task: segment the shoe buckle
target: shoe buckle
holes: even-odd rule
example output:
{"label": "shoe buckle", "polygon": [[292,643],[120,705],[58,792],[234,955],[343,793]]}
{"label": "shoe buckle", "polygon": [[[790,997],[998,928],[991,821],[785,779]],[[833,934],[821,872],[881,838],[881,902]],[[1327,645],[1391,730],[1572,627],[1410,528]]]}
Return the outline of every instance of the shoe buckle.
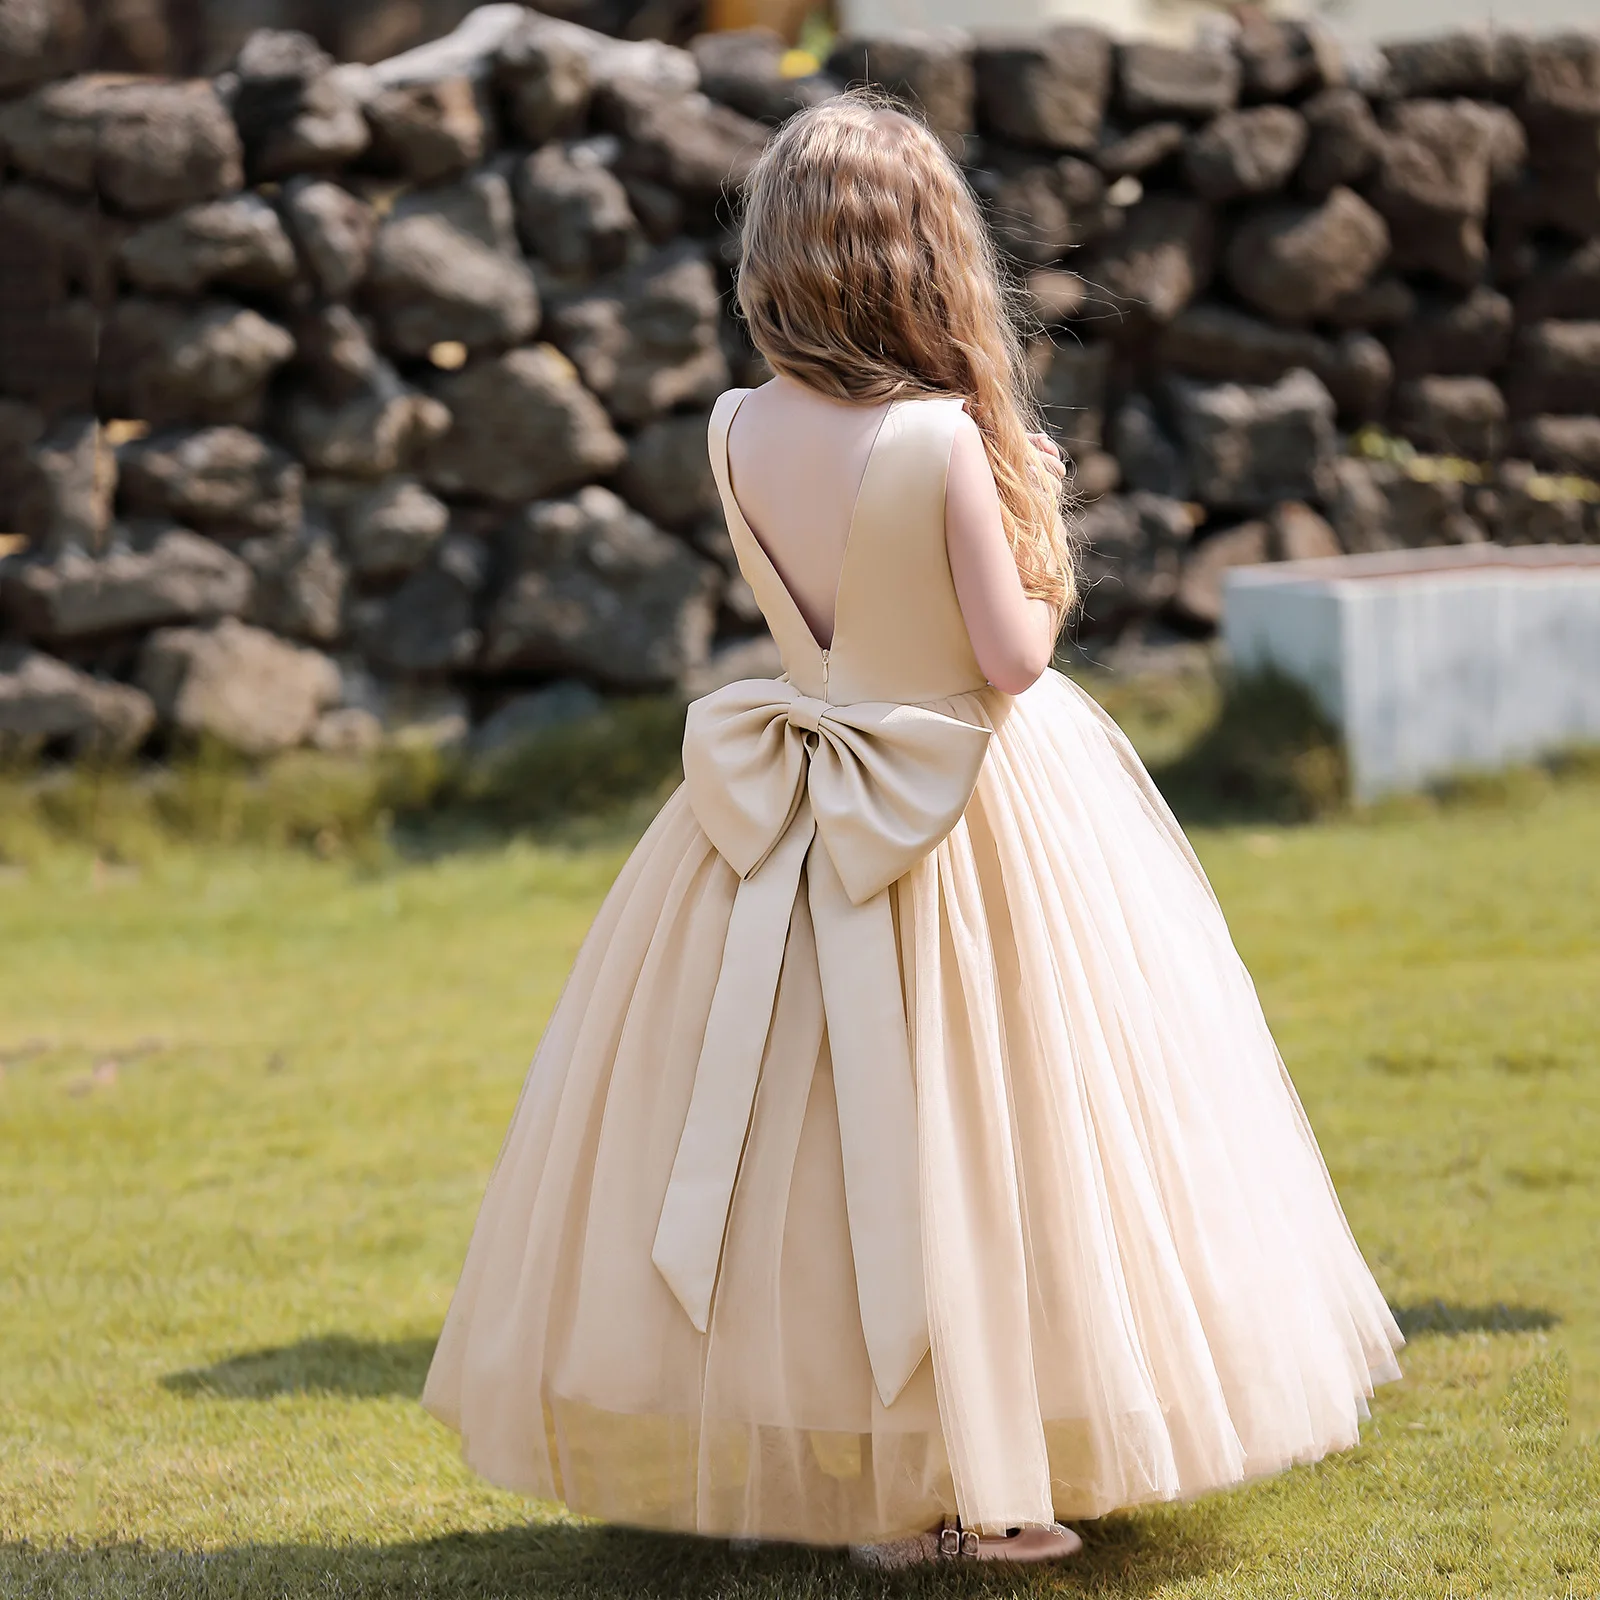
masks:
{"label": "shoe buckle", "polygon": [[964,1529],[958,1525],[941,1528],[939,1546],[941,1556],[953,1559],[963,1557],[976,1558],[979,1550],[979,1536],[976,1530]]}

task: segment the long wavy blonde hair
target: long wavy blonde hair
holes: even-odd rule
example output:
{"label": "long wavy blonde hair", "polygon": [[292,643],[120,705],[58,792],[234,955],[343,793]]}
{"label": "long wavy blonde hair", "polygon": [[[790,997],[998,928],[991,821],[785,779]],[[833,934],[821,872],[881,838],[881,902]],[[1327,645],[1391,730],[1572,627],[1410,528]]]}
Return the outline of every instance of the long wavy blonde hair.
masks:
{"label": "long wavy blonde hair", "polygon": [[1026,434],[1043,429],[1019,331],[1026,319],[1020,289],[1002,266],[971,189],[943,145],[914,114],[880,90],[858,87],[791,116],[766,145],[743,187],[737,299],[754,345],[774,370],[842,401],[868,403],[921,394],[961,395],[982,436],[999,495],[1003,522],[1027,594],[1049,601],[1062,621],[1076,597],[1071,492],[1042,471]]}

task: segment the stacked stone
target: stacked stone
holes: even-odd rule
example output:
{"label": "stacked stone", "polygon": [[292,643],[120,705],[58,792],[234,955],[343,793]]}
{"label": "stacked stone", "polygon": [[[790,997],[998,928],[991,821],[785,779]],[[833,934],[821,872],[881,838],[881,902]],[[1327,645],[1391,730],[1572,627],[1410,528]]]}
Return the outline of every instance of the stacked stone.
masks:
{"label": "stacked stone", "polygon": [[[476,722],[480,747],[594,705],[596,693],[684,689],[704,679],[714,646],[739,646],[756,669],[772,660],[750,592],[736,574],[706,455],[707,408],[731,382],[760,378],[728,312],[727,191],[768,135],[766,124],[705,96],[695,54],[656,43],[626,42],[511,6],[486,6],[453,35],[374,68],[339,67],[302,34],[256,32],[219,80],[178,82],[81,75],[21,89],[0,111],[4,347],[0,397],[0,525],[27,540],[1,567],[0,739],[122,754],[170,733],[211,734],[253,754],[303,744],[368,746],[398,725],[457,740]],[[767,120],[791,111],[816,86],[779,78],[776,47],[764,59]],[[742,82],[758,76],[744,44]]]}
{"label": "stacked stone", "polygon": [[[971,117],[951,123],[992,210],[996,235],[1024,271],[1044,333],[1034,348],[1044,396],[1089,497],[1085,633],[1107,635],[1152,616],[1205,632],[1220,616],[1222,571],[1239,563],[1448,542],[1600,539],[1600,112],[1600,34],[1539,39],[1464,33],[1358,53],[1307,23],[1257,17],[1186,49],[1151,42],[1114,45],[1091,30],[1069,26],[1009,44],[977,40],[968,53]],[[1350,452],[1351,438],[1384,445],[1375,461]]]}
{"label": "stacked stone", "polygon": [[[766,376],[731,312],[732,192],[777,121],[865,74],[914,102],[967,170],[1032,307],[1031,353],[1053,428],[1074,457],[1086,497],[1087,633],[1108,636],[1149,618],[1213,626],[1227,564],[1410,543],[1595,537],[1596,513],[1581,479],[1600,478],[1600,39],[1445,38],[1354,60],[1308,25],[1262,22],[1192,49],[1111,40],[1082,26],[996,39],[947,30],[841,41],[820,73],[784,76],[782,41],[760,30],[697,37],[691,49],[614,38],[507,3],[479,7],[454,34],[373,67],[337,65],[304,35],[257,31],[217,80],[61,77],[50,0],[35,0],[40,27],[0,33],[0,524],[18,548],[0,563],[0,743],[123,754],[176,734],[212,734],[253,753],[299,744],[358,749],[403,728],[488,749],[618,692],[686,690],[774,665],[750,593],[738,575],[705,454],[707,408],[721,389]],[[1351,432],[1375,422],[1414,444],[1437,471],[1346,454]]]}

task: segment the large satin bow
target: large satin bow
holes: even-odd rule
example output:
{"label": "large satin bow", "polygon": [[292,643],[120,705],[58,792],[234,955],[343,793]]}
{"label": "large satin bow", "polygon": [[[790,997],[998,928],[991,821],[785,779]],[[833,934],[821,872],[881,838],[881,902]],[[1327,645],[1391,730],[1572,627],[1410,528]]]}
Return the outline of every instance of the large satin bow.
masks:
{"label": "large satin bow", "polygon": [[922,1265],[914,1085],[889,887],[937,845],[961,818],[977,782],[991,730],[922,706],[872,701],[840,706],[804,695],[786,680],[748,680],[732,684],[690,705],[683,749],[687,796],[703,831],[740,877],[691,1097],[651,1256],[698,1331],[706,1331],[737,1176],[754,1102],[795,900],[805,874],[833,1064],[849,1226],[866,1347],[879,1396],[889,1406],[920,1363],[929,1343]]}

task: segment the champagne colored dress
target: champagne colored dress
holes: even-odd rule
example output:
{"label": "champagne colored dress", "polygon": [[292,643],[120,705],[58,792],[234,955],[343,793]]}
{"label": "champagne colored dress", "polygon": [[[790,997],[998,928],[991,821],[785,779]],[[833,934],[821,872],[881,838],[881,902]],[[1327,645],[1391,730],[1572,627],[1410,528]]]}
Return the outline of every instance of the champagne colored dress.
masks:
{"label": "champagne colored dress", "polygon": [[422,1401],[463,1437],[466,1461],[493,1482],[613,1522],[709,1534],[838,1543],[888,1540],[956,1515],[987,1532],[1197,1494],[1355,1445],[1374,1384],[1398,1377],[1399,1330],[1352,1237],[1314,1138],[1202,868],[1124,736],[1091,699],[1054,671],[1013,699],[986,685],[964,627],[944,547],[944,484],[960,399],[897,400],[879,426],[850,521],[831,648],[821,649],[732,497],[727,431],[746,390],[729,391],[711,414],[710,455],[739,561],[781,647],[782,678],[734,683],[690,707],[684,776],[605,898],[539,1045],[493,1173]]}

